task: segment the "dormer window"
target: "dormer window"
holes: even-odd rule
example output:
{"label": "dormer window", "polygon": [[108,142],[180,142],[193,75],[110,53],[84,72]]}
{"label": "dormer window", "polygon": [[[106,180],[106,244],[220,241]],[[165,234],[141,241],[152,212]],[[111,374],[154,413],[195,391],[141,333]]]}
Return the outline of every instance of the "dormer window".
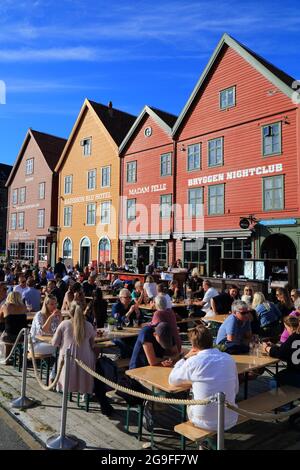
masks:
{"label": "dormer window", "polygon": [[91,154],[91,152],[92,138],[86,138],[81,141],[80,144],[83,148],[83,156],[90,156]]}

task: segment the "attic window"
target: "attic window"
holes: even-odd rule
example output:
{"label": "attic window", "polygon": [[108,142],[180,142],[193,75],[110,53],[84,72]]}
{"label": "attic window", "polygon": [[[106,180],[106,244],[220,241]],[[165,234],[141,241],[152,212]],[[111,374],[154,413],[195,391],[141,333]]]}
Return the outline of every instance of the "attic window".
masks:
{"label": "attic window", "polygon": [[91,150],[92,138],[87,138],[82,140],[81,140],[80,144],[83,148],[83,156],[90,156],[91,154]]}
{"label": "attic window", "polygon": [[226,108],[234,107],[236,103],[236,97],[235,86],[234,86],[221,91],[220,92],[220,109],[228,109]]}

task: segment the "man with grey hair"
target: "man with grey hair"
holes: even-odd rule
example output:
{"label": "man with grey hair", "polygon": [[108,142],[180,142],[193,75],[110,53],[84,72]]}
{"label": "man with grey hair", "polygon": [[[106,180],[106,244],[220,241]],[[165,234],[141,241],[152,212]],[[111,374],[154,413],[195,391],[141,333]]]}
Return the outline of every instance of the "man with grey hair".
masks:
{"label": "man with grey hair", "polygon": [[249,343],[252,336],[248,305],[243,301],[237,300],[232,303],[232,313],[224,322],[219,329],[216,342],[218,344],[225,344],[227,352],[236,353],[249,352]]}
{"label": "man with grey hair", "polygon": [[120,324],[124,323],[129,325],[135,317],[138,321],[140,317],[140,312],[138,307],[132,299],[131,294],[129,290],[124,288],[120,290],[119,296],[119,300],[112,305],[112,315],[117,321]]}

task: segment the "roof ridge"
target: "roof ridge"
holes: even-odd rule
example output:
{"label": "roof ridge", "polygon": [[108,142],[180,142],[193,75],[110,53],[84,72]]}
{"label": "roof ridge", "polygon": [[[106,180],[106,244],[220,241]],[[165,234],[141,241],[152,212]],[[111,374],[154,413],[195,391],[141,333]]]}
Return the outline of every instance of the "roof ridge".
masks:
{"label": "roof ridge", "polygon": [[[87,99],[91,104],[96,104],[97,106],[101,106],[106,109],[110,109],[109,106],[102,103],[97,102],[93,100]],[[114,107],[110,108],[113,110],[132,117],[136,117],[136,115],[132,114],[127,112]]]}
{"label": "roof ridge", "polygon": [[31,132],[40,134],[52,137],[54,137],[61,140],[68,140],[64,137],[61,137],[56,135],[44,132],[36,130],[36,129],[29,128]]}

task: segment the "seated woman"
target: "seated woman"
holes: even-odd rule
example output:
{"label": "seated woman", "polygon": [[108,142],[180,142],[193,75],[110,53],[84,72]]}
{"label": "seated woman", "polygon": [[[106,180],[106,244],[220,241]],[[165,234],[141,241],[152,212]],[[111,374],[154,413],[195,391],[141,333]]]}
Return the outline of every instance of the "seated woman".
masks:
{"label": "seated woman", "polygon": [[154,281],[154,278],[151,276],[147,276],[146,281],[144,284],[144,290],[146,293],[150,301],[155,299],[154,298],[156,297],[157,293],[157,285]]}
{"label": "seated woman", "polygon": [[241,298],[242,301],[246,302],[249,306],[250,307],[253,301],[253,290],[250,286],[246,285],[247,286],[244,286],[243,294]]}
{"label": "seated woman", "polygon": [[108,302],[103,299],[103,294],[101,288],[96,288],[93,293],[92,297],[94,298],[89,303],[84,312],[86,320],[98,328],[103,328],[104,324],[107,320],[107,314]]}
{"label": "seated woman", "polygon": [[67,292],[66,292],[64,297],[62,306],[62,310],[69,310],[71,304],[74,299],[74,294],[73,285],[69,285]]}
{"label": "seated woman", "polygon": [[73,300],[84,310],[86,306],[86,302],[84,292],[82,286],[79,282],[76,282],[73,286],[74,298]]}
{"label": "seated woman", "polygon": [[[94,390],[94,378],[77,365],[73,358],[80,360],[90,368],[95,371],[96,359],[94,349],[94,339],[96,335],[96,331],[90,323],[85,320],[82,308],[75,301],[71,303],[70,312],[70,320],[66,320],[61,323],[57,329],[52,341],[53,347],[59,347],[59,365],[69,347],[71,349],[70,378],[68,392],[77,392],[83,394],[92,394]],[[100,402],[102,411],[108,414],[112,411],[104,394],[103,395]],[[63,390],[65,368],[63,368],[58,384],[58,390]]]}
{"label": "seated woman", "polygon": [[279,309],[281,313],[282,319],[293,311],[293,304],[291,301],[290,297],[286,288],[281,288],[281,287],[276,289],[276,294],[277,302],[276,304]]}
{"label": "seated woman", "polygon": [[253,299],[252,308],[256,313],[256,317],[259,322],[259,329],[258,334],[263,337],[267,337],[274,338],[274,341],[276,341],[280,333],[280,325],[281,313],[277,306],[273,303],[266,300],[264,294],[261,292],[255,292]]}
{"label": "seated woman", "polygon": [[239,290],[237,286],[233,284],[228,288],[228,292],[223,292],[219,294],[211,299],[211,307],[215,315],[216,314],[229,314],[231,311],[231,306],[233,302],[239,298]]}
{"label": "seated woman", "polygon": [[[21,294],[18,292],[10,292],[0,310],[0,318],[2,318],[4,322],[4,329],[0,337],[0,341],[6,343],[14,343],[21,329],[27,327],[27,317],[26,313],[27,311],[26,307],[23,302]],[[10,352],[7,347],[6,353],[8,354]],[[22,337],[21,341],[24,339]]]}
{"label": "seated woman", "polygon": [[[48,355],[52,354],[54,358],[56,355],[56,348],[50,344],[39,340],[37,336],[49,335],[53,335],[58,327],[62,320],[61,312],[57,307],[57,301],[56,297],[50,294],[45,299],[41,310],[35,314],[32,324],[30,332],[34,353],[44,355]],[[53,365],[50,375],[50,380],[53,380],[55,376],[55,369]],[[30,351],[30,345],[29,348]]]}
{"label": "seated woman", "polygon": [[264,351],[272,357],[277,358],[287,363],[287,368],[279,372],[275,377],[279,385],[288,385],[298,387],[300,387],[300,363],[299,352],[297,352],[297,348],[299,348],[300,340],[300,322],[299,318],[289,316],[284,318],[284,324],[289,334],[288,338],[284,343],[279,346],[269,342],[263,343]]}
{"label": "seated woman", "polygon": [[141,303],[140,300],[141,297],[143,292],[143,283],[140,281],[136,281],[134,285],[134,289],[131,294],[131,297],[134,301],[137,304]]}
{"label": "seated woman", "polygon": [[[294,306],[295,310],[289,314],[289,316],[285,318],[294,317],[299,317],[300,319],[300,298],[297,298],[294,302]],[[288,338],[290,335],[287,329],[285,328],[280,338],[280,343],[284,343]]]}
{"label": "seated woman", "polygon": [[168,302],[166,296],[160,293],[155,299],[155,306],[156,310],[153,315],[151,322],[143,325],[147,326],[155,326],[162,322],[166,323],[170,326],[171,334],[175,341],[177,348],[178,352],[181,352],[181,348],[182,344],[180,336],[178,330],[176,320],[176,315],[173,310],[168,308]]}

